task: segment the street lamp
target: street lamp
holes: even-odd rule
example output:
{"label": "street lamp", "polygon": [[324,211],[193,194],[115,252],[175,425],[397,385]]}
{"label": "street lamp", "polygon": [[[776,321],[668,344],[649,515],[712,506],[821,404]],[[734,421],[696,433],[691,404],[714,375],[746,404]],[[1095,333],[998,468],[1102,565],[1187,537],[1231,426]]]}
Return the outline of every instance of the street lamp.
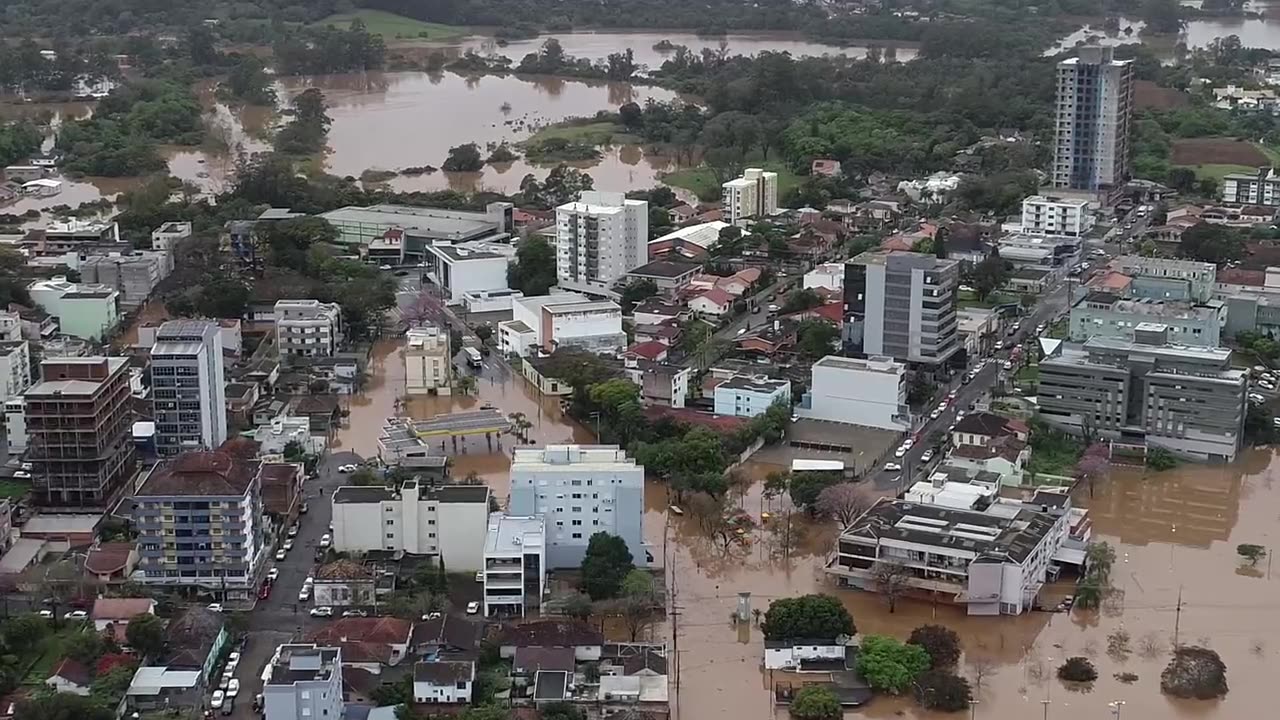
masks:
{"label": "street lamp", "polygon": [[1113,716],[1118,720],[1121,715],[1121,708],[1126,704],[1125,701],[1118,700],[1108,703],[1108,706],[1112,711]]}
{"label": "street lamp", "polygon": [[970,699],[969,703],[971,711],[971,720],[973,720],[975,716],[976,712],[976,706],[981,702],[976,699]]}

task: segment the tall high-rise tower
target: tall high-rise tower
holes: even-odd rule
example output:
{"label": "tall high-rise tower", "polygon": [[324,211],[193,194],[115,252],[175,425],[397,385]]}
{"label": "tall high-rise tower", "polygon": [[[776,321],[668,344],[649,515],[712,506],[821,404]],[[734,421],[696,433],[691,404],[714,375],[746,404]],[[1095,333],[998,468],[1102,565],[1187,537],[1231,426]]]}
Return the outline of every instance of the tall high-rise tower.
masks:
{"label": "tall high-rise tower", "polygon": [[1104,202],[1120,190],[1129,177],[1131,170],[1130,129],[1134,89],[1132,60],[1114,60],[1112,47],[1085,46],[1079,49],[1078,56],[1059,62],[1057,71],[1056,130],[1052,184],[1055,189],[1087,193]]}

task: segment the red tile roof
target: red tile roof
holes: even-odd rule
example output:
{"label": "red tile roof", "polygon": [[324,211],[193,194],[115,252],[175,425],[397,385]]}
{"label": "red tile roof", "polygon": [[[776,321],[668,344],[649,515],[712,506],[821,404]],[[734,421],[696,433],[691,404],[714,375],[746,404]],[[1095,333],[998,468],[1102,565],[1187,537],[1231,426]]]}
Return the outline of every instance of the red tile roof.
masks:
{"label": "red tile roof", "polygon": [[721,307],[726,306],[732,303],[734,296],[722,289],[718,288],[712,288],[694,297],[699,297],[704,298],[716,305]]}
{"label": "red tile roof", "polygon": [[413,625],[410,621],[391,617],[377,618],[343,618],[332,622],[309,634],[308,639],[312,642],[353,642],[399,644],[408,643],[412,633]]}
{"label": "red tile roof", "polygon": [[655,340],[633,344],[627,349],[625,354],[651,360],[656,361],[669,352],[670,348],[667,344]]}
{"label": "red tile roof", "polygon": [[122,571],[126,568],[129,558],[135,547],[133,543],[121,542],[114,542],[110,543],[102,543],[90,549],[85,562],[85,567],[88,572],[98,575],[108,575]]}
{"label": "red tile roof", "polygon": [[69,658],[63,658],[48,677],[51,678],[58,677],[81,687],[89,687],[92,683],[92,679],[88,670],[85,666],[73,659]]}
{"label": "red tile roof", "polygon": [[1265,284],[1266,272],[1262,270],[1254,270],[1239,268],[1223,268],[1218,270],[1216,277],[1218,283],[1253,286],[1261,287]]}
{"label": "red tile roof", "polygon": [[156,601],[149,598],[97,598],[94,603],[91,615],[92,620],[129,620],[139,615],[150,613]]}

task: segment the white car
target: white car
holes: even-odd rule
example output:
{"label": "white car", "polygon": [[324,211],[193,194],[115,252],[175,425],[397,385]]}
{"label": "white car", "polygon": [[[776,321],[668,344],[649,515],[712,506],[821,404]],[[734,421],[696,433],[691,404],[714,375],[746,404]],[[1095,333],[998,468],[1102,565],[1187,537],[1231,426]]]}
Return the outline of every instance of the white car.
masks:
{"label": "white car", "polygon": [[347,618],[361,618],[368,617],[368,613],[364,610],[358,609],[348,609],[342,613],[342,617]]}
{"label": "white car", "polygon": [[227,662],[228,666],[237,666],[241,658],[241,653],[233,651],[228,655]]}
{"label": "white car", "polygon": [[475,582],[480,583],[484,582],[484,571],[477,571],[475,575]]}
{"label": "white car", "polygon": [[267,579],[273,582],[277,580],[280,573],[279,568],[274,567],[269,570],[267,575]]}
{"label": "white car", "polygon": [[1276,387],[1274,383],[1263,380],[1258,383],[1259,387],[1270,391],[1275,390]]}
{"label": "white car", "polygon": [[29,471],[25,470],[19,470],[15,471],[13,477],[17,479],[31,479],[31,475]]}
{"label": "white car", "polygon": [[294,541],[292,539],[288,539],[282,544],[282,549],[286,551],[286,552],[292,549],[294,545]]}
{"label": "white car", "polygon": [[1261,379],[1272,383],[1276,382],[1276,375],[1270,372],[1265,372],[1261,374]]}
{"label": "white car", "polygon": [[356,464],[343,464],[337,468],[339,473],[353,473],[356,469]]}
{"label": "white car", "polygon": [[226,697],[231,698],[235,698],[238,694],[240,687],[240,682],[238,678],[232,678],[226,691]]}
{"label": "white car", "polygon": [[1004,370],[1010,370],[1014,367],[1012,361],[1007,360],[1003,362],[1002,366]]}
{"label": "white car", "polygon": [[275,556],[276,561],[282,561],[286,559],[287,555],[286,551],[282,548],[276,551]]}
{"label": "white car", "polygon": [[88,618],[88,613],[83,610],[73,610],[64,614],[63,619],[66,620],[82,620]]}
{"label": "white car", "polygon": [[1248,400],[1255,404],[1262,404],[1266,401],[1265,397],[1257,393],[1248,393]]}
{"label": "white car", "polygon": [[480,603],[477,601],[472,601],[467,604],[466,609],[466,614],[471,615],[479,614],[478,613],[480,609]]}
{"label": "white car", "polygon": [[53,619],[55,616],[53,611],[45,609],[38,612],[38,616],[45,619]]}
{"label": "white car", "polygon": [[914,445],[914,438],[908,438],[903,442],[902,447],[905,449],[910,450]]}
{"label": "white car", "polygon": [[886,464],[884,469],[887,471],[901,471],[902,467],[900,464],[891,462]]}
{"label": "white car", "polygon": [[210,707],[213,709],[220,709],[223,704],[225,696],[223,690],[216,690],[212,695],[210,702]]}
{"label": "white car", "polygon": [[206,609],[211,612],[222,613],[224,610],[223,605],[219,603],[212,603],[207,605]]}
{"label": "white car", "polygon": [[389,271],[393,269],[391,265],[384,264],[379,266],[379,270],[384,271]]}
{"label": "white car", "polygon": [[314,607],[309,613],[311,617],[323,617],[325,618],[333,616],[333,608],[329,606]]}
{"label": "white car", "polygon": [[328,548],[332,545],[332,540],[331,535],[325,533],[322,537],[319,542],[319,547],[324,548]]}
{"label": "white car", "polygon": [[926,463],[930,461],[934,454],[932,450],[926,450],[921,457],[921,461]]}
{"label": "white car", "polygon": [[942,411],[938,409],[934,409],[930,414],[930,419],[935,419],[939,418],[942,413]]}
{"label": "white car", "polygon": [[289,528],[287,532],[287,538],[293,538],[297,536],[299,532],[298,526],[294,525]]}
{"label": "white car", "polygon": [[220,690],[224,691],[228,690],[230,683],[233,679],[231,675],[227,674],[223,674],[221,678],[219,685]]}
{"label": "white car", "polygon": [[895,451],[895,458],[901,458],[905,456],[907,450],[904,446],[899,446]]}
{"label": "white car", "polygon": [[312,588],[304,585],[299,592],[298,597],[299,602],[306,602],[310,600]]}

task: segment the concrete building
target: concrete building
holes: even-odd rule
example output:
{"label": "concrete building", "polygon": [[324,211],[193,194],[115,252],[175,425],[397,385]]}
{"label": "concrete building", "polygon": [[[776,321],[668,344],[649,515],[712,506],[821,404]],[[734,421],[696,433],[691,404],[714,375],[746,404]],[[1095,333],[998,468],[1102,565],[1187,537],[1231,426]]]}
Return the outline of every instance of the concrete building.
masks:
{"label": "concrete building", "polygon": [[1116,60],[1111,47],[1081,46],[1076,57],[1066,59],[1058,63],[1054,158],[1051,176],[1054,189],[1085,193],[1105,202],[1122,190],[1131,173],[1130,125],[1134,101],[1134,74],[1132,60]]}
{"label": "concrete building", "polygon": [[1088,201],[1082,199],[1062,198],[1050,196],[1036,195],[1024,199],[1022,207],[1021,232],[1025,234],[1058,236],[1083,237],[1091,230],[1095,222]]}
{"label": "concrete building", "polygon": [[341,341],[341,311],[336,303],[323,303],[314,299],[278,300],[274,307],[274,320],[281,354],[308,357],[327,357],[333,355]]}
{"label": "concrete building", "polygon": [[434,393],[441,395],[449,395],[451,391],[452,366],[449,334],[434,326],[409,328],[404,354],[406,385],[406,393],[411,395]]}
{"label": "concrete building", "polygon": [[269,662],[262,689],[264,720],[301,720],[305,718],[313,720],[338,720],[344,717],[343,661],[341,649],[336,647],[322,647],[312,644],[287,644],[279,647]]}
{"label": "concrete building", "polygon": [[156,449],[160,455],[172,455],[188,450],[217,448],[227,439],[226,384],[220,327],[215,322],[192,320],[167,321],[158,329],[156,342],[151,351],[152,396],[153,418],[156,423]]}
{"label": "concrete building", "polygon": [[982,495],[964,495],[963,507],[899,500],[882,499],[840,534],[836,553],[825,569],[840,585],[875,591],[877,587],[875,564],[882,561],[901,564],[909,570],[905,585],[944,601],[965,604],[970,615],[1020,614],[1032,609],[1044,585],[1057,575],[1050,572],[1068,536],[1068,516],[1035,511],[1031,506],[1013,502],[986,502]]}
{"label": "concrete building", "polygon": [[134,495],[133,516],[141,559],[132,581],[142,584],[199,588],[225,600],[242,600],[252,597],[257,587],[257,575],[265,556],[263,504],[261,498],[261,462],[244,460],[224,451],[184,452],[150,472]]}
{"label": "concrete building", "polygon": [[654,260],[628,272],[626,278],[627,282],[651,281],[661,293],[671,295],[688,286],[695,275],[700,274],[701,266],[696,264],[683,262],[664,260]]}
{"label": "concrete building", "polygon": [[489,509],[490,492],[488,486],[452,485],[436,487],[421,485],[415,479],[402,484],[400,488],[344,486],[333,493],[333,548],[340,552],[363,553],[375,551],[404,552],[416,555],[439,556],[446,567],[459,571],[478,571],[482,565],[482,551]]}
{"label": "concrete building", "polygon": [[468,293],[509,290],[507,283],[507,270],[515,251],[510,245],[499,245],[487,243],[472,243],[452,245],[438,243],[426,246],[426,259],[428,276],[442,289],[447,303],[452,304],[462,303]]}
{"label": "concrete building", "polygon": [[582,192],[577,201],[558,206],[556,210],[557,275],[560,287],[591,294],[611,296],[614,284],[630,270],[648,261],[648,205],[646,201],[626,199],[625,194],[596,191]]}
{"label": "concrete building", "polygon": [[846,344],[853,352],[869,356],[888,356],[900,361],[936,367],[946,362],[961,349],[957,332],[956,299],[959,283],[959,262],[918,253],[870,251],[852,259],[845,264],[844,296],[847,316],[844,331]]}
{"label": "concrete building", "polygon": [[1097,336],[1129,340],[1134,339],[1135,328],[1145,323],[1158,323],[1168,327],[1170,342],[1181,345],[1212,348],[1220,345],[1220,335],[1225,308],[1220,301],[1212,300],[1207,304],[1146,299],[1122,299],[1111,293],[1095,291],[1087,294],[1074,305],[1070,312],[1070,339],[1080,343]]}
{"label": "concrete building", "polygon": [[747,168],[739,178],[725,182],[722,186],[722,200],[721,207],[725,221],[732,225],[740,225],[750,218],[767,217],[778,213],[778,174],[758,168]]}
{"label": "concrete building", "polygon": [[1115,258],[1110,265],[1111,269],[1131,277],[1130,293],[1133,297],[1166,300],[1174,300],[1204,303],[1210,300],[1215,290],[1217,270],[1214,264],[1188,260],[1143,257],[1130,255]]}
{"label": "concrete building", "polygon": [[643,535],[644,493],[644,469],[617,446],[549,445],[543,448],[515,448],[511,470],[511,486],[508,508],[511,515],[541,517],[546,521],[547,568],[576,568],[581,564],[590,536],[600,531],[621,537],[626,543],[637,566],[647,566],[650,555]]}
{"label": "concrete building", "polygon": [[990,309],[974,308],[963,308],[957,310],[958,327],[961,343],[969,357],[980,357],[991,353],[1000,338],[1000,315]]}
{"label": "concrete building", "polygon": [[62,333],[87,340],[99,341],[119,324],[119,293],[108,286],[70,283],[63,276],[47,280],[37,281],[28,287],[33,303],[57,319]]}
{"label": "concrete building", "polygon": [[413,673],[413,695],[415,703],[431,705],[438,704],[470,704],[472,696],[472,687],[475,680],[475,663],[471,660],[436,660],[428,662],[415,662]]}
{"label": "concrete building", "polygon": [[119,292],[119,304],[127,309],[137,308],[145,302],[160,282],[169,275],[173,268],[173,258],[171,253],[142,251],[124,255],[118,253],[91,256],[80,262],[80,270],[82,282],[106,286]]}
{"label": "concrete building", "polygon": [[1135,328],[1133,341],[1095,336],[1080,346],[1064,346],[1058,355],[1040,361],[1039,392],[1040,416],[1050,424],[1075,434],[1164,448],[1179,455],[1196,459],[1233,460],[1241,444],[1246,410],[1247,372],[1230,367],[1230,349],[1171,345],[1167,327],[1148,322]]}
{"label": "concrete building", "polygon": [[170,221],[153,231],[151,237],[153,250],[172,254],[180,243],[193,235],[193,225],[189,222]]}
{"label": "concrete building", "polygon": [[647,251],[649,260],[679,260],[683,259],[699,263],[709,257],[711,250],[719,240],[721,230],[726,227],[730,227],[730,223],[719,221],[711,221],[677,229],[649,242]]}
{"label": "concrete building", "polygon": [[28,341],[19,339],[0,341],[0,404],[21,395],[33,384],[30,367],[31,360]]}
{"label": "concrete building", "polygon": [[886,357],[871,357],[864,360],[834,356],[825,357],[813,364],[811,388],[795,411],[796,415],[803,418],[892,430],[910,429],[911,419],[907,398],[906,366]]}
{"label": "concrete building", "polygon": [[11,398],[4,403],[5,431],[8,455],[20,455],[26,451],[28,444],[28,436],[26,428],[25,411],[25,400],[23,396]]}
{"label": "concrete building", "polygon": [[804,275],[803,284],[804,289],[817,289],[821,288],[838,292],[842,292],[845,270],[843,263],[827,263],[818,266]]}
{"label": "concrete building", "polygon": [[309,418],[284,415],[272,418],[269,423],[255,428],[253,438],[257,444],[261,456],[283,455],[287,446],[291,443],[298,443],[307,455],[319,455],[326,446],[325,438],[311,435],[311,422]]}
{"label": "concrete building", "polygon": [[402,235],[402,247],[397,253],[406,262],[420,262],[426,260],[428,246],[437,244],[450,245],[475,241],[508,242],[515,233],[514,206],[506,202],[495,202],[487,205],[484,212],[460,211],[426,207],[386,204],[364,207],[348,206],[319,215],[339,230],[339,242],[350,245],[368,245],[376,238],[382,238],[389,230],[400,230]]}
{"label": "concrete building", "polygon": [[1271,167],[1261,167],[1254,173],[1229,173],[1223,176],[1222,185],[1222,200],[1226,203],[1245,205],[1256,205],[1272,207],[1280,206],[1280,171]]}
{"label": "concrete building", "polygon": [[498,324],[500,349],[505,353],[515,353],[524,356],[541,351],[549,353],[558,348],[573,347],[597,353],[615,354],[627,346],[626,335],[622,328],[622,308],[614,301],[592,301],[578,293],[558,293],[550,295],[522,298],[512,301],[513,319]]}
{"label": "concrete building", "polygon": [[26,460],[32,464],[32,496],[35,504],[47,507],[101,511],[109,506],[126,480],[133,476],[135,457],[131,434],[132,422],[128,359],[120,357],[81,357],[45,360],[41,366],[42,381],[28,389],[24,396],[24,415],[28,446]]}
{"label": "concrete building", "polygon": [[997,241],[1000,257],[1017,268],[1058,269],[1061,274],[1079,258],[1082,239],[1064,236],[1032,235],[1018,232],[1002,236]]}
{"label": "concrete building", "polygon": [[107,222],[74,220],[63,222],[54,222],[45,226],[43,234],[31,248],[33,255],[60,255],[70,252],[79,252],[83,247],[91,245],[112,244],[121,243],[118,225],[115,221]]}
{"label": "concrete building", "polygon": [[489,516],[483,553],[484,563],[483,614],[487,617],[502,615],[524,617],[528,612],[540,608],[546,589],[547,558],[546,553],[546,524],[542,515],[520,517],[495,513]]}
{"label": "concrete building", "polygon": [[714,412],[719,415],[742,417],[754,417],[762,414],[776,403],[782,404],[789,412],[791,405],[791,384],[789,380],[777,380],[762,376],[738,375],[715,386],[714,394]]}
{"label": "concrete building", "polygon": [[0,342],[11,342],[23,339],[23,321],[20,313],[0,310]]}

